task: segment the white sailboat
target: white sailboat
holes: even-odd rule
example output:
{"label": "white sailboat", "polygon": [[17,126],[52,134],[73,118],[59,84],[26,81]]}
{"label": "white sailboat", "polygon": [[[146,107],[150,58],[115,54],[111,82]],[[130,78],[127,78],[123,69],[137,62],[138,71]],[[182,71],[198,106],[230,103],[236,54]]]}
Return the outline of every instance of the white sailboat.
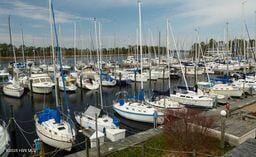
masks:
{"label": "white sailboat", "polygon": [[[125,138],[125,129],[119,129],[119,120],[118,120],[114,118],[114,119],[107,115],[104,115],[100,116],[100,113],[103,108],[103,103],[102,90],[100,87],[100,96],[101,109],[100,109],[97,108],[92,106],[89,106],[85,112],[75,112],[75,118],[78,123],[79,124],[84,128],[90,128],[97,131],[96,128],[96,119],[97,117],[97,121],[98,131],[99,131],[106,134],[106,137],[110,139],[112,141],[116,141]],[[100,37],[98,42],[97,37],[97,30],[96,19],[94,19],[95,29],[96,45],[97,49],[98,67],[100,72],[101,70],[101,47],[99,51],[98,47],[98,43],[100,48],[101,46],[101,39]],[[99,37],[100,35],[100,23],[99,25]],[[100,82],[102,82],[100,77]]]}
{"label": "white sailboat", "polygon": [[[140,74],[141,88],[139,101],[129,100],[131,99],[125,99],[126,96],[121,92],[116,94],[118,95],[115,96],[120,97],[117,99],[119,100],[114,102],[113,107],[114,111],[118,113],[121,116],[128,119],[140,122],[153,123],[155,122],[155,118],[157,123],[163,123],[163,119],[164,113],[156,110],[155,108],[145,104],[144,99],[143,80],[143,76],[141,75]],[[141,3],[142,2],[138,1],[139,13],[139,32],[140,52],[140,65],[141,71],[143,71],[143,67],[142,50],[142,39],[141,20]]]}
{"label": "white sailboat", "polygon": [[[14,69],[14,72],[16,76],[13,77],[13,81],[10,82],[12,83],[5,85],[4,84],[3,91],[4,94],[12,97],[19,98],[24,94],[24,87],[21,86],[17,80],[16,82],[18,73],[19,70],[18,69]],[[16,60],[15,49],[12,42],[12,33],[11,28],[10,17],[10,15],[8,19],[9,27],[10,43],[11,44],[14,57],[14,63],[15,61],[14,65],[16,62]]]}
{"label": "white sailboat", "polygon": [[[158,108],[175,109],[183,107],[178,103],[179,102],[173,100],[169,97],[157,97],[155,100],[151,101],[149,100],[151,99],[146,99],[145,102],[150,105]],[[167,19],[167,24],[166,29],[167,27],[166,36],[166,46],[167,68],[168,76],[167,74],[168,82],[168,88],[170,94],[170,87],[171,89],[170,80],[170,76],[169,72],[170,66],[170,57],[169,40],[169,22]],[[164,72],[163,70],[162,72]]]}
{"label": "white sailboat", "polygon": [[[213,99],[206,95],[200,92],[197,92],[189,91],[187,81],[184,73],[183,68],[181,68],[182,74],[187,90],[185,93],[176,93],[170,94],[170,98],[173,100],[178,102],[182,104],[194,107],[212,108],[214,104],[213,101],[214,103]],[[170,31],[171,29],[172,36],[174,43],[175,49],[178,50],[177,47],[176,42],[174,38],[174,34],[171,25],[170,27]],[[177,52],[177,54],[180,66],[181,66],[181,60],[180,62],[179,52]]]}
{"label": "white sailboat", "polygon": [[[44,108],[44,110],[36,114],[34,118],[35,120],[36,132],[40,139],[45,143],[56,148],[62,149],[65,150],[70,151],[75,140],[75,131],[73,127],[72,127],[68,105],[69,104],[66,104],[68,115],[67,120],[68,118],[68,121],[64,120],[61,116],[59,107],[58,100],[57,88],[55,88],[55,92],[56,102],[57,109]],[[49,0],[49,8],[50,14],[50,18],[52,45],[52,46],[53,61],[55,65],[56,63],[54,48],[53,26],[54,25],[56,40],[58,51],[58,57],[59,57],[61,73],[63,73],[62,65],[60,56],[61,52],[60,53],[61,50],[58,44],[58,38],[57,38],[55,22],[54,18],[54,14],[51,0]],[[64,97],[66,102],[64,103],[67,103],[67,98],[66,94],[65,83],[64,84],[64,92],[65,96]],[[55,84],[57,82],[56,79],[56,67],[54,67]]]}

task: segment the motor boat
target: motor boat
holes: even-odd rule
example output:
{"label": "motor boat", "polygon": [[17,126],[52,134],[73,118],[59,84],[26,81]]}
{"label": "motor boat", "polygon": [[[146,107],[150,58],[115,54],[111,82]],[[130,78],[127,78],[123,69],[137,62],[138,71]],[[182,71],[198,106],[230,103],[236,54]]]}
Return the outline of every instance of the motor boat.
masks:
{"label": "motor boat", "polygon": [[3,93],[8,96],[14,97],[16,98],[20,98],[24,93],[24,87],[21,86],[18,82],[14,81],[13,81],[9,84],[4,85],[3,89]]}
{"label": "motor boat", "polygon": [[[51,93],[52,92],[52,88],[54,85],[54,84],[51,79],[48,75],[49,74],[32,74],[30,78],[29,79],[29,84],[28,86],[29,90],[33,90],[34,93],[45,94]],[[31,88],[30,81],[32,81],[32,86]]]}
{"label": "motor boat", "polygon": [[244,93],[242,89],[231,85],[225,84],[217,84],[215,85],[211,88],[210,93],[218,94],[230,97],[241,97],[243,94]]}
{"label": "motor boat", "polygon": [[187,106],[203,108],[212,108],[214,104],[214,100],[208,96],[199,92],[189,91],[184,92],[186,93],[179,92],[172,94],[170,94],[170,96],[171,100],[179,102],[179,103]]}

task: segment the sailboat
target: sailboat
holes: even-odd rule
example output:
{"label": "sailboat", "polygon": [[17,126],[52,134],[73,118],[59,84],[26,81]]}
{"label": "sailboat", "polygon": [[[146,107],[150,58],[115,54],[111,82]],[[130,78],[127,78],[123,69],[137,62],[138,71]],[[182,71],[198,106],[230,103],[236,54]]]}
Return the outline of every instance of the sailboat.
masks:
{"label": "sailboat", "polygon": [[[99,79],[100,83],[100,97],[101,109],[97,108],[93,106],[89,106],[85,112],[75,112],[75,118],[78,123],[79,124],[83,127],[86,128],[90,128],[94,130],[96,130],[96,119],[95,114],[97,117],[97,121],[98,131],[105,133],[107,138],[108,138],[112,141],[116,141],[125,138],[125,129],[119,129],[119,120],[115,117],[113,118],[105,114],[100,116],[101,111],[103,108],[102,87],[101,89],[102,84],[101,83],[103,82],[100,77]],[[101,47],[100,50],[98,48],[98,44],[100,48],[101,46],[100,29],[100,23],[99,26],[99,42],[97,39],[97,30],[96,19],[94,20],[95,24],[95,34],[96,40],[97,54],[99,71],[101,71]]]}
{"label": "sailboat", "polygon": [[[13,76],[13,81],[9,84],[8,84],[3,87],[3,92],[4,94],[12,97],[19,98],[24,94],[24,87],[22,87],[19,83],[19,81],[17,81],[18,77],[17,77],[19,70],[14,68],[14,72],[16,76],[14,78]],[[14,57],[14,61],[16,64],[16,60],[15,49],[12,42],[12,35],[11,26],[10,17],[9,15],[8,21],[9,25],[9,29],[10,43],[11,44]]]}
{"label": "sailboat", "polygon": [[3,157],[8,157],[9,151],[8,153],[7,149],[10,148],[10,139],[7,129],[6,123],[2,120],[0,120],[0,156]]}
{"label": "sailboat", "polygon": [[[153,99],[147,99],[145,100],[147,104],[148,104],[155,107],[160,108],[174,109],[181,108],[181,106],[178,102],[171,99],[169,98],[171,97],[152,97],[155,99],[151,100]],[[166,46],[167,62],[167,71],[169,71],[170,67],[170,57],[169,40],[169,22],[167,19],[167,24],[166,41]],[[171,89],[170,80],[170,76],[168,72],[167,78],[169,79],[168,82],[168,88],[170,94],[170,87]]]}
{"label": "sailboat", "polygon": [[[65,150],[70,151],[75,140],[75,131],[72,125],[70,117],[69,108],[67,102],[67,98],[66,94],[65,83],[64,84],[64,91],[65,97],[64,95],[67,110],[68,112],[67,121],[62,118],[59,107],[58,100],[57,88],[55,88],[55,92],[56,102],[57,109],[44,108],[44,110],[36,114],[35,115],[34,119],[35,119],[36,132],[40,139],[45,143],[56,148],[62,149]],[[60,70],[61,74],[63,74],[62,63],[60,56],[61,58],[61,50],[58,43],[58,39],[56,29],[54,15],[53,6],[51,0],[49,0],[50,23],[51,27],[51,34],[53,61],[55,65],[56,65],[56,62],[54,49],[54,45],[53,26],[54,26],[55,37],[58,50],[58,55],[60,67]],[[56,66],[55,66],[54,70],[55,76],[55,83],[57,82],[56,79]],[[64,81],[63,75],[62,75],[62,80]]]}
{"label": "sailboat", "polygon": [[[185,93],[177,92],[178,93],[174,92],[173,94],[170,94],[170,98],[175,101],[179,102],[181,104],[194,107],[211,108],[212,108],[214,103],[213,99],[206,95],[200,92],[190,91],[188,87],[187,81],[185,76],[183,68],[181,70],[184,82],[185,82],[186,88],[187,89]],[[181,63],[178,50],[177,47],[176,42],[174,38],[174,34],[171,25],[170,28],[174,44],[176,51],[177,49],[177,54],[179,62],[180,67],[182,67],[181,65]]]}
{"label": "sailboat", "polygon": [[[140,75],[141,86],[141,90],[139,94],[138,100],[131,99],[127,98],[127,93],[125,92],[120,92],[116,94],[117,99],[114,102],[113,107],[114,111],[118,113],[121,116],[127,119],[134,120],[134,121],[150,123],[154,123],[156,118],[156,123],[163,123],[163,119],[164,113],[159,111],[155,108],[146,104],[144,101],[144,97],[143,80],[142,75]],[[143,70],[142,49],[142,40],[141,21],[141,3],[142,2],[138,1],[139,15],[139,32],[140,52],[140,67],[142,72]]]}

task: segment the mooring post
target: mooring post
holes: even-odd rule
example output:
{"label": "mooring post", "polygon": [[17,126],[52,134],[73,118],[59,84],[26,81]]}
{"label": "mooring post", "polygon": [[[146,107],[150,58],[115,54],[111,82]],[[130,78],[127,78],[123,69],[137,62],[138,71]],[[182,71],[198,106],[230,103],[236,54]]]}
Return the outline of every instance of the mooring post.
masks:
{"label": "mooring post", "polygon": [[86,157],[89,157],[89,151],[90,141],[88,137],[86,136],[85,135],[86,140],[85,138],[86,142]]}
{"label": "mooring post", "polygon": [[164,92],[165,82],[165,67],[163,70],[163,89],[162,89]]}
{"label": "mooring post", "polygon": [[97,113],[95,113],[95,124],[96,128],[95,126],[96,130],[96,141],[97,153],[97,157],[100,157],[100,145],[98,135],[98,131],[97,118]]}
{"label": "mooring post", "polygon": [[32,79],[28,82],[30,83],[29,87],[30,85],[30,95],[32,99],[33,97],[33,79]]}
{"label": "mooring post", "polygon": [[119,76],[119,85],[121,88],[121,76],[122,76],[120,71]]}
{"label": "mooring post", "polygon": [[80,75],[80,87],[82,91],[82,81],[83,77],[84,76]]}

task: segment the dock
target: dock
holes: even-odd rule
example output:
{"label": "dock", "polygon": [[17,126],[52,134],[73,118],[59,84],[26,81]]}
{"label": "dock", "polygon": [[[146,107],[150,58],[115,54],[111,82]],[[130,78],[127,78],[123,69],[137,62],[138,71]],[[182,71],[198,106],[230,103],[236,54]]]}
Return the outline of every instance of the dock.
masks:
{"label": "dock", "polygon": [[[141,132],[134,135],[132,135],[126,138],[119,141],[113,142],[107,142],[100,146],[101,157],[112,153],[118,151],[123,150],[129,147],[140,144],[161,133],[162,131],[162,127],[159,127],[155,129],[150,129],[146,131]],[[65,156],[68,157],[85,157],[86,155],[86,150],[84,150]],[[97,157],[97,149],[95,148],[93,148],[89,150],[89,156],[92,157]]]}
{"label": "dock", "polygon": [[[229,99],[230,105],[230,116],[226,117],[225,137],[225,141],[231,145],[236,146],[251,138],[255,138],[256,128],[256,117],[251,116],[245,113],[244,108],[249,107],[255,104],[255,112],[256,110],[256,96],[247,96],[247,98],[241,99]],[[122,140],[115,142],[106,141],[100,148],[101,156],[105,156],[114,152],[122,150],[137,145],[146,141],[162,132],[162,127],[159,127],[155,129],[150,129],[128,137]],[[220,139],[220,132],[221,128],[220,124],[220,111],[225,109],[225,105],[220,105],[213,109],[200,114],[204,114],[207,116],[213,116],[217,117],[215,125],[209,130],[212,135]],[[86,149],[81,151],[65,156],[67,157],[82,157],[86,156]],[[89,157],[97,157],[97,148],[93,148],[89,150]],[[85,135],[87,133],[83,131]]]}
{"label": "dock", "polygon": [[[241,99],[236,99],[230,100],[230,114],[225,120],[225,141],[229,143],[231,145],[236,146],[242,143],[248,139],[251,138],[255,138],[256,128],[256,117],[253,116],[247,113],[250,113],[250,111],[243,109],[245,108],[254,105],[255,105],[256,108],[256,96],[248,96],[247,98]],[[221,110],[225,110],[225,104],[224,106],[220,106],[215,109],[206,112],[206,115],[211,115],[217,117],[217,120],[214,126],[210,129],[210,133],[214,136],[218,138],[220,137],[221,129],[221,124],[220,119],[221,121],[220,112]]]}

